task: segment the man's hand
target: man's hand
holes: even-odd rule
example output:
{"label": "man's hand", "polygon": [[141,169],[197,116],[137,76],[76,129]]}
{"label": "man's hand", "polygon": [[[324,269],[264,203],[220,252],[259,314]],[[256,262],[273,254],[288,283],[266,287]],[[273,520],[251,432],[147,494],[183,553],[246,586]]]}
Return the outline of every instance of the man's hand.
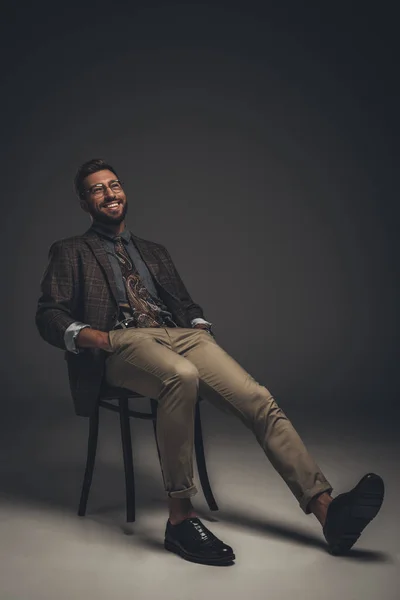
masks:
{"label": "man's hand", "polygon": [[103,346],[102,344],[101,348],[109,352],[111,352],[113,351],[111,345],[110,346],[109,332],[105,332],[105,334],[103,340]]}
{"label": "man's hand", "polygon": [[93,328],[86,327],[82,329],[77,336],[76,341],[76,346],[82,348],[99,348],[107,351],[112,352],[112,349],[109,343],[109,339],[108,332],[93,329]]}

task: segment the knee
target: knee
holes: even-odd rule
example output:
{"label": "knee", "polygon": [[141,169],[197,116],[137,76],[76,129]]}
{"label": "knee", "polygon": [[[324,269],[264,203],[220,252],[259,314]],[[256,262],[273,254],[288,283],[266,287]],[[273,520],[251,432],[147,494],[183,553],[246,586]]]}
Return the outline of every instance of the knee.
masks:
{"label": "knee", "polygon": [[264,420],[269,422],[274,421],[274,422],[281,419],[287,420],[286,416],[280,407],[279,407],[274,398],[271,394],[265,387],[261,386],[260,392],[257,396],[253,405],[254,415],[255,420]]}
{"label": "knee", "polygon": [[173,372],[169,375],[176,381],[178,381],[182,384],[194,385],[198,386],[200,376],[197,368],[193,364],[188,361],[183,361],[174,366]]}

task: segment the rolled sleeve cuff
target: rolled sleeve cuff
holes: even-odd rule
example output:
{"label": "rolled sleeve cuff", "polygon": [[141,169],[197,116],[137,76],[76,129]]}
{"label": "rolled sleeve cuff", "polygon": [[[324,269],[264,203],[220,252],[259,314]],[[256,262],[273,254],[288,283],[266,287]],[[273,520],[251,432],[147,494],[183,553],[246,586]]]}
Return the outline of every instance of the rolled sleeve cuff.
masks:
{"label": "rolled sleeve cuff", "polygon": [[202,318],[196,318],[191,321],[192,328],[193,327],[198,323],[201,323],[209,325],[211,328],[212,324],[212,323],[209,322]]}
{"label": "rolled sleeve cuff", "polygon": [[79,354],[83,352],[84,349],[78,348],[76,346],[76,338],[82,328],[91,327],[90,325],[84,323],[78,322],[74,322],[67,328],[64,335],[64,339],[65,345],[67,350],[75,354]]}

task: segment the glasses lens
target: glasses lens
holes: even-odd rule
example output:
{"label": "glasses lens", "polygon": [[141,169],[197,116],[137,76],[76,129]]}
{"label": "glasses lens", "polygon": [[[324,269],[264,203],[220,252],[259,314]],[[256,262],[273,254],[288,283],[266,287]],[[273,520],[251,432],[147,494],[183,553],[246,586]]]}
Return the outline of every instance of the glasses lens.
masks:
{"label": "glasses lens", "polygon": [[93,186],[90,190],[91,195],[95,197],[101,197],[104,193],[104,188],[102,184],[98,184],[100,185]]}
{"label": "glasses lens", "polygon": [[[105,185],[101,184],[97,184],[93,186],[92,186],[89,191],[92,196],[96,198],[102,197],[105,193],[107,189]],[[115,182],[111,182],[110,186],[109,186],[112,192],[117,193],[121,191],[122,190],[122,186],[120,182],[118,181],[113,181]]]}

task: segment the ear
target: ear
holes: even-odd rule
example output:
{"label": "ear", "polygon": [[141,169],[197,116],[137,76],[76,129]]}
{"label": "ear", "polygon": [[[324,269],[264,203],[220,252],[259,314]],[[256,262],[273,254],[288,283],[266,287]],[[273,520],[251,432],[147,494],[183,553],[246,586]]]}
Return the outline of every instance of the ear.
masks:
{"label": "ear", "polygon": [[80,200],[80,205],[82,209],[83,210],[85,211],[83,212],[89,212],[87,204],[85,200],[83,199]]}

